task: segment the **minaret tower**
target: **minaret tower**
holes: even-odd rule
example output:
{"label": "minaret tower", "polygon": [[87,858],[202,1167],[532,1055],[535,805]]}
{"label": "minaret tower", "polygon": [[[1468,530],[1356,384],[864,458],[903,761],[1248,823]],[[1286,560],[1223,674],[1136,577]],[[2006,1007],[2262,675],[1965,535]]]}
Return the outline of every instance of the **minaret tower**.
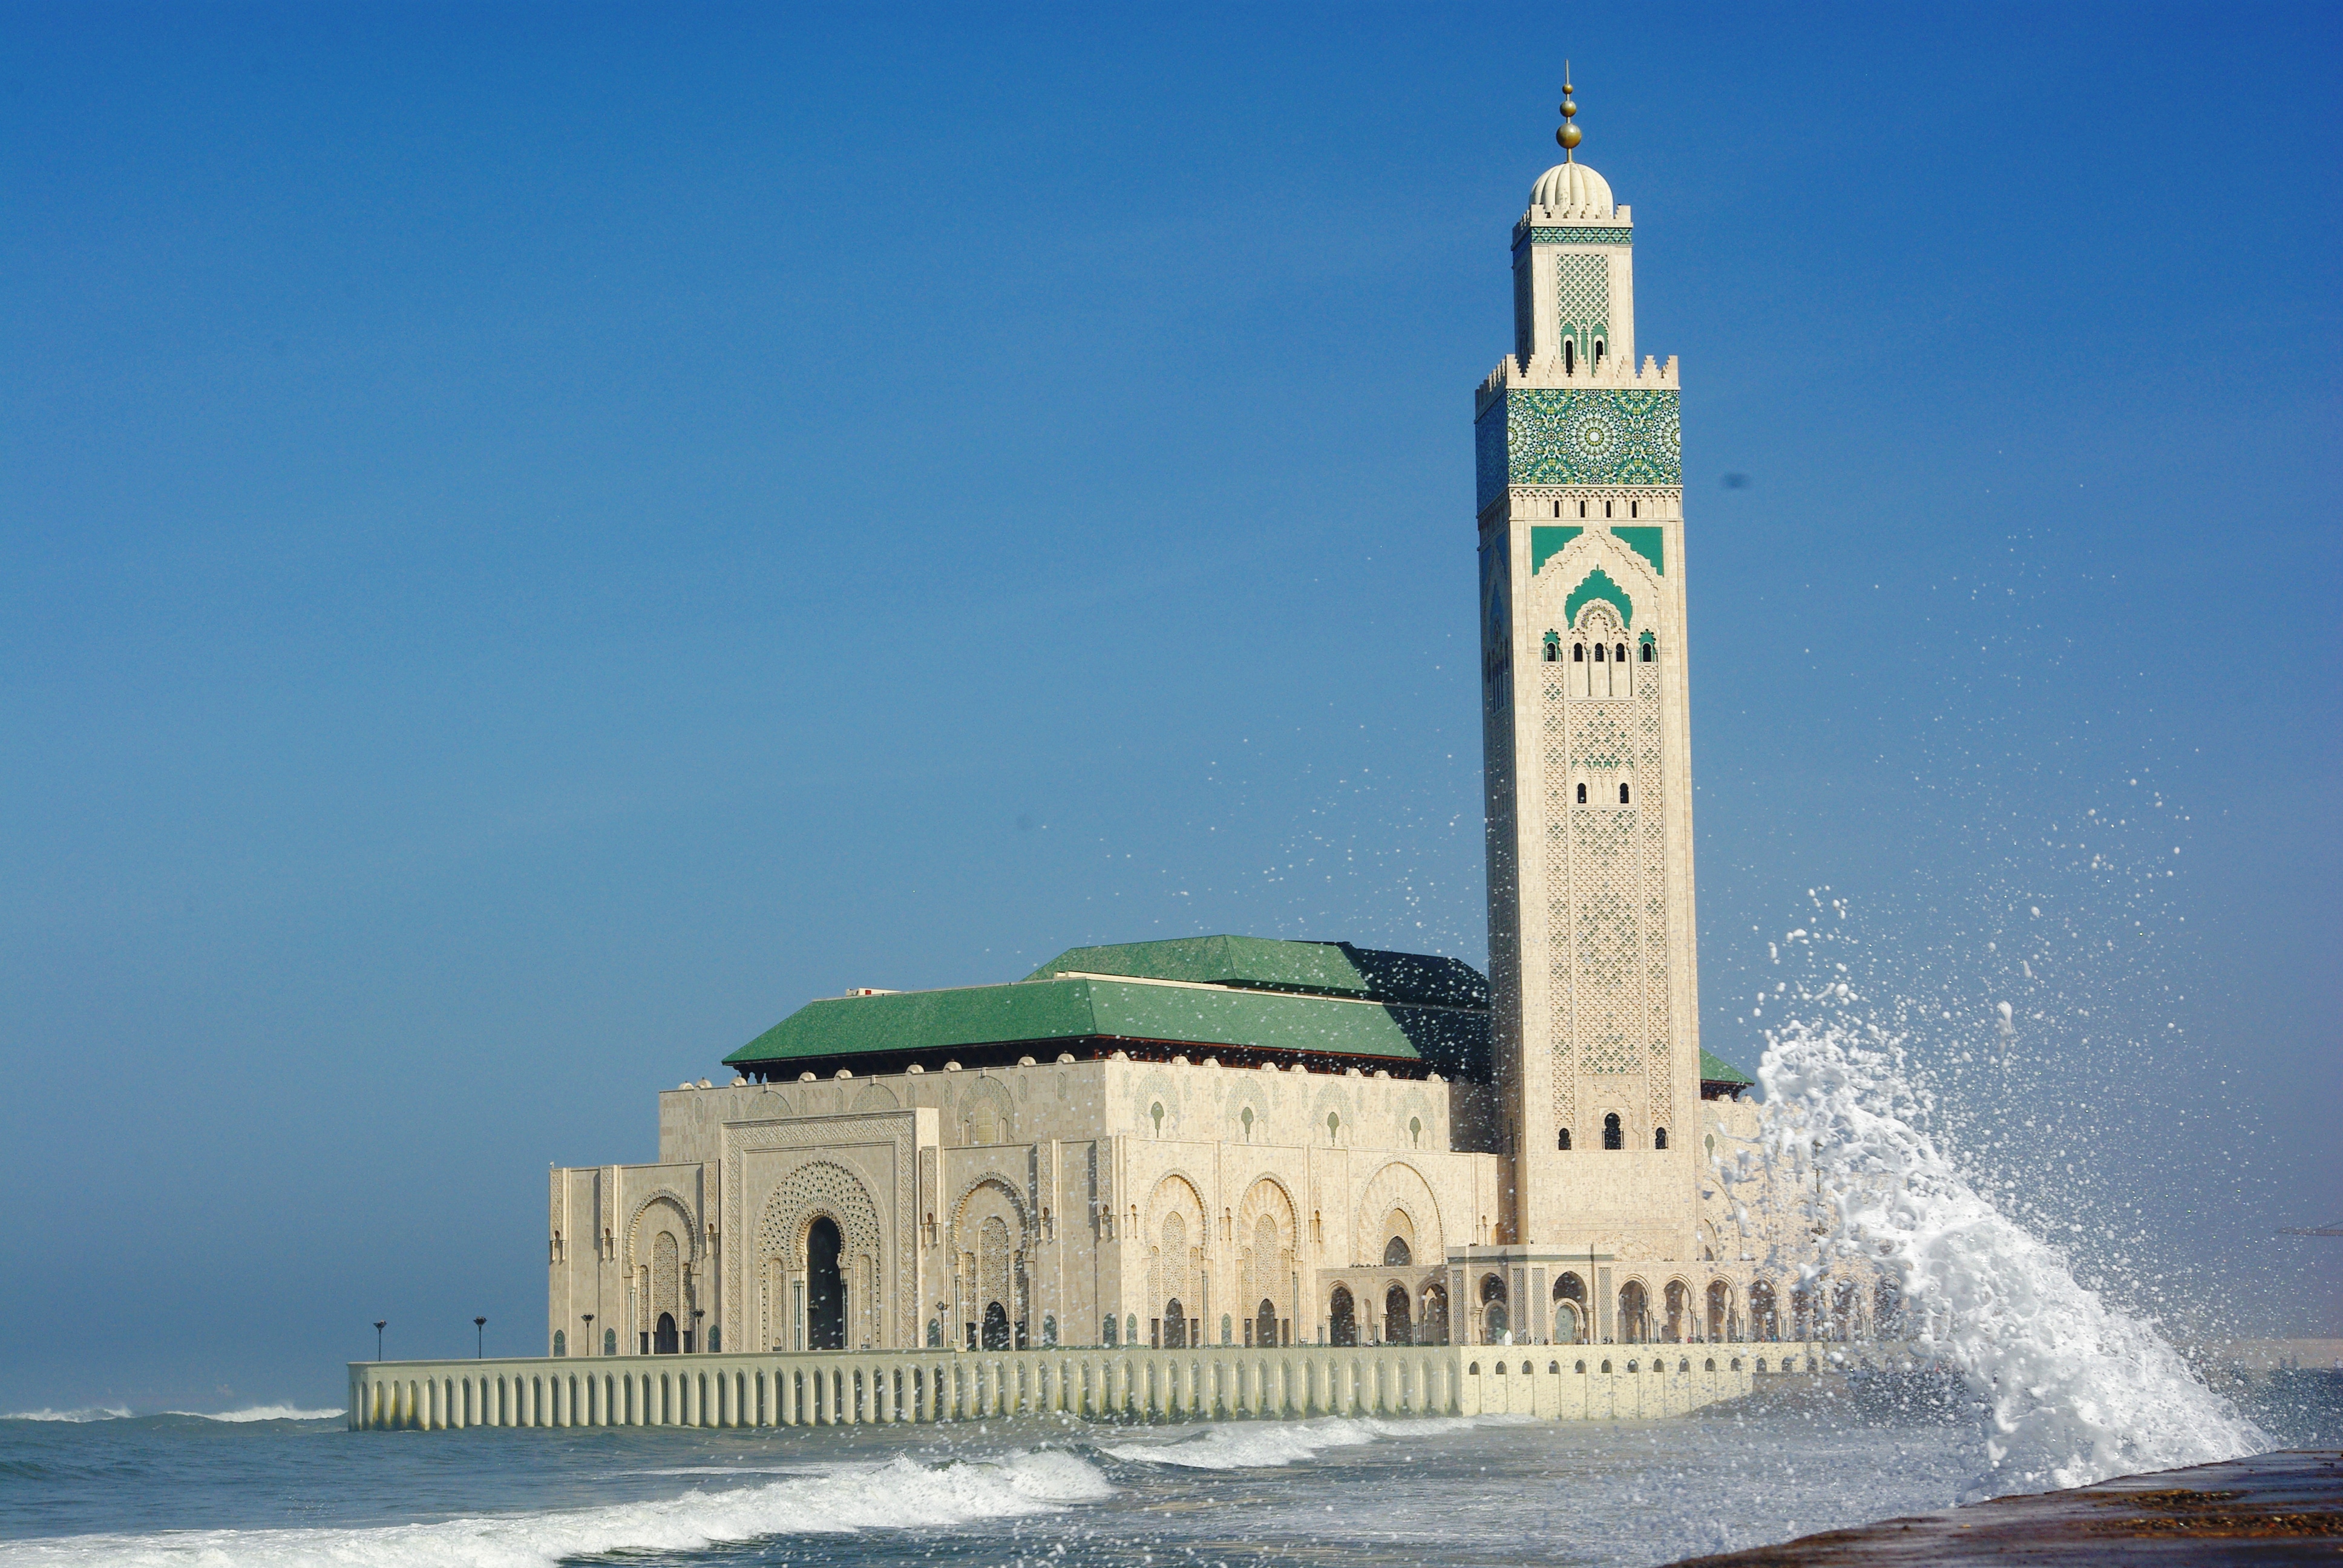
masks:
{"label": "minaret tower", "polygon": [[[1502,1241],[1525,1263],[1548,1258],[1692,1259],[1695,1243],[1700,1110],[1677,362],[1635,361],[1632,213],[1574,153],[1583,138],[1568,81],[1556,137],[1566,156],[1537,180],[1512,236],[1515,344],[1476,396],[1476,435],[1491,968],[1509,1207]],[[1519,1302],[1513,1321],[1526,1329],[1549,1318],[1548,1303]]]}

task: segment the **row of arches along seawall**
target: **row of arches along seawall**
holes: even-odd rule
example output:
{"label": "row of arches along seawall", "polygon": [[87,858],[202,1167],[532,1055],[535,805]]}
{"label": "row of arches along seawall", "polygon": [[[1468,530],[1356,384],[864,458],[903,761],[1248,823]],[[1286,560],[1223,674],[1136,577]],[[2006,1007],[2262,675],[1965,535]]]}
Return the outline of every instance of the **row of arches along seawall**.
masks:
{"label": "row of arches along seawall", "polygon": [[1558,1420],[1644,1419],[1675,1415],[1752,1392],[1755,1377],[1910,1364],[1916,1347],[1891,1342],[1779,1344],[1423,1346],[1041,1350],[988,1352],[919,1351],[350,1363],[348,1424],[353,1431],[608,1426],[745,1427],[946,1422],[1047,1415],[1128,1422],[1361,1415],[1523,1414]]}

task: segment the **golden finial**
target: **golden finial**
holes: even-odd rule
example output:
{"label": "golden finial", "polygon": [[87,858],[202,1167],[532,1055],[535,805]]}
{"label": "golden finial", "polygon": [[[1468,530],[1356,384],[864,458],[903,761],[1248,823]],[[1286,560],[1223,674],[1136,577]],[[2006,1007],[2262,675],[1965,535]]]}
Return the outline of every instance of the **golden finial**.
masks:
{"label": "golden finial", "polygon": [[1574,162],[1574,149],[1583,141],[1583,131],[1573,122],[1578,109],[1572,94],[1575,91],[1569,79],[1571,73],[1569,63],[1565,61],[1565,75],[1564,97],[1558,109],[1564,122],[1555,134],[1556,142],[1564,149],[1566,162]]}

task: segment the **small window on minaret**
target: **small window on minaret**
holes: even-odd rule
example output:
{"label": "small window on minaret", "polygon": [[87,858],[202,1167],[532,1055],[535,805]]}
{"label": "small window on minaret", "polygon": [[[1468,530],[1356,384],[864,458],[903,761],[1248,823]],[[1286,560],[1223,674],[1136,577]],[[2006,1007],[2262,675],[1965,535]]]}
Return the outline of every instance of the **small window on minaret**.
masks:
{"label": "small window on minaret", "polygon": [[1565,337],[1564,343],[1564,356],[1565,363],[1565,374],[1574,374],[1574,342]]}
{"label": "small window on minaret", "polygon": [[1647,640],[1641,645],[1641,658],[1643,662],[1653,662],[1654,658],[1654,645]]}
{"label": "small window on minaret", "polygon": [[1614,645],[1614,662],[1627,662],[1627,655],[1625,644]]}
{"label": "small window on minaret", "polygon": [[1605,649],[1604,645],[1598,644],[1594,646],[1594,656],[1595,662],[1604,662],[1605,658]]}
{"label": "small window on minaret", "polygon": [[1631,518],[1637,517],[1639,514],[1639,502],[1631,500]]}
{"label": "small window on minaret", "polygon": [[1630,804],[1630,786],[1624,782],[1619,787],[1619,804],[1624,805]]}
{"label": "small window on minaret", "polygon": [[1576,787],[1576,803],[1584,805],[1588,799],[1587,786],[1582,781]]}
{"label": "small window on minaret", "polygon": [[1585,502],[1582,500],[1579,504],[1579,510],[1578,515],[1583,520],[1587,515],[1587,507]]}
{"label": "small window on minaret", "polygon": [[1605,505],[1605,516],[1606,519],[1612,518],[1614,514],[1614,503],[1610,501],[1606,500]]}
{"label": "small window on minaret", "polygon": [[1593,359],[1594,365],[1599,366],[1604,357],[1605,346],[1604,339],[1597,338],[1594,343]]}
{"label": "small window on minaret", "polygon": [[1565,1152],[1571,1149],[1571,1136],[1569,1129],[1565,1127],[1559,1130],[1557,1149]]}
{"label": "small window on minaret", "polygon": [[1658,1151],[1665,1151],[1668,1146],[1667,1131],[1664,1127],[1655,1129],[1654,1148]]}
{"label": "small window on minaret", "polygon": [[1582,644],[1574,645],[1573,663],[1584,663],[1585,647]]}
{"label": "small window on minaret", "polygon": [[1624,1135],[1621,1120],[1617,1112],[1606,1113],[1604,1120],[1603,1146],[1606,1151],[1624,1150]]}
{"label": "small window on minaret", "polygon": [[1562,516],[1562,503],[1557,499],[1554,504],[1554,516],[1558,518]]}

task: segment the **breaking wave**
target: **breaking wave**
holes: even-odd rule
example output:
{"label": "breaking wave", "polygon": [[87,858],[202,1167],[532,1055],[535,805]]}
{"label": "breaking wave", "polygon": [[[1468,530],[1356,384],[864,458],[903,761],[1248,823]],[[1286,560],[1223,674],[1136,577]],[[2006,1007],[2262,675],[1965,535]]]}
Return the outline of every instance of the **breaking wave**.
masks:
{"label": "breaking wave", "polygon": [[128,1409],[121,1407],[92,1407],[69,1411],[58,1411],[47,1409],[0,1413],[0,1421],[12,1421],[54,1422],[82,1422],[129,1419],[135,1413]]}
{"label": "breaking wave", "polygon": [[9,1568],[176,1568],[226,1563],[273,1568],[544,1568],[578,1556],[625,1553],[682,1552],[770,1536],[895,1528],[942,1527],[1047,1512],[1106,1496],[1112,1490],[1097,1468],[1072,1453],[1043,1451],[929,1467],[903,1459],[730,1490],[699,1492],[678,1498],[561,1511],[368,1528],[177,1532],[153,1535],[96,1535],[0,1543],[0,1564]]}
{"label": "breaking wave", "polygon": [[312,1421],[345,1419],[347,1412],[343,1409],[307,1409],[284,1404],[272,1404],[221,1412],[207,1412],[172,1411],[164,1413],[226,1422],[246,1422],[273,1421]]}
{"label": "breaking wave", "polygon": [[1100,1446],[1101,1452],[1123,1461],[1214,1471],[1277,1466],[1305,1462],[1327,1449],[1363,1444],[1393,1437],[1433,1436],[1509,1418],[1427,1418],[1413,1420],[1331,1417],[1297,1422],[1213,1424],[1200,1433]]}
{"label": "breaking wave", "polygon": [[1901,1040],[1846,1014],[1855,998],[1841,984],[1818,998],[1825,1016],[1772,1030],[1759,1076],[1765,1088],[1765,1160],[1776,1170],[1803,1169],[1824,1256],[1868,1258],[1900,1285],[1913,1332],[1937,1364],[1954,1370],[1986,1409],[1987,1470],[1965,1498],[2089,1484],[2111,1476],[2222,1461],[2270,1449],[2274,1441],[2203,1382],[2152,1326],[2078,1283],[2065,1255],[1984,1200],[1925,1130],[1929,1102],[1905,1077]]}

